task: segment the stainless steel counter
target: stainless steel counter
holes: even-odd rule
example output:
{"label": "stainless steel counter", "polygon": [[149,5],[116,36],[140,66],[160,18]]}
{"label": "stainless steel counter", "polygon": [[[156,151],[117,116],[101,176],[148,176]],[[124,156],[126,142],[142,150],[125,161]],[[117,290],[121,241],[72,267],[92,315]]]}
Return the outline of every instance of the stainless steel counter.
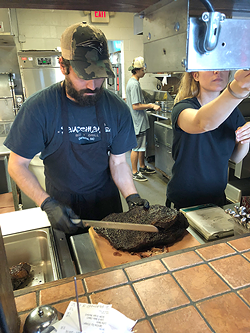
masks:
{"label": "stainless steel counter", "polygon": [[3,143],[6,138],[5,136],[3,137],[0,136],[0,156],[5,156],[10,154],[10,150],[3,145]]}
{"label": "stainless steel counter", "polygon": [[160,119],[165,120],[170,124],[171,124],[171,113],[169,112],[165,112],[159,111],[161,112],[154,111],[156,112],[151,111],[147,111],[148,115],[150,115],[155,116],[155,117]]}

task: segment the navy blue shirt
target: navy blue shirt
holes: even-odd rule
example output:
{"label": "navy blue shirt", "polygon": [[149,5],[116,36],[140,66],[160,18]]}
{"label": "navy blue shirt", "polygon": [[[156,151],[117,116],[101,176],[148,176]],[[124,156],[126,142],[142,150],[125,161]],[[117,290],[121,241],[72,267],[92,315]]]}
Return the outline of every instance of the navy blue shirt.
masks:
{"label": "navy blue shirt", "polygon": [[179,114],[184,110],[188,108],[199,109],[201,106],[196,97],[183,100],[175,105],[172,111],[173,140],[172,155],[175,162],[172,171],[172,177],[167,187],[167,199],[174,203],[176,207],[180,208],[209,203],[218,204],[219,199],[223,197],[227,183],[228,169],[228,162],[231,156],[235,146],[235,130],[240,126],[245,125],[245,120],[237,107],[224,122],[219,127],[214,130],[200,134],[188,134],[178,127],[177,122]]}
{"label": "navy blue shirt", "polygon": [[[57,83],[49,87],[34,94],[25,101],[12,126],[9,134],[4,143],[7,148],[19,155],[25,158],[32,159],[36,154],[41,152],[41,158],[43,159],[57,150],[62,143],[63,133],[61,111],[61,83]],[[115,155],[124,153],[137,146],[132,119],[129,108],[121,98],[104,88],[103,92],[98,102],[99,109],[103,112],[105,135],[109,135],[110,145],[110,152]],[[100,129],[97,122],[95,106],[87,107],[81,107],[79,104],[67,99],[68,113],[68,129],[70,141],[81,144],[88,144],[100,139]]]}

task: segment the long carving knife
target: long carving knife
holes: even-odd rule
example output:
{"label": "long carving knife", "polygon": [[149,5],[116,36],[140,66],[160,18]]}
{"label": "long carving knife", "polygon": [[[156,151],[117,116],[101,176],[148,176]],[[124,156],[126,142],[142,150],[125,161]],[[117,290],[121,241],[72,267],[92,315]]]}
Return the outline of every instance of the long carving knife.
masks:
{"label": "long carving knife", "polygon": [[89,220],[75,219],[71,219],[71,221],[75,224],[82,223],[84,227],[93,226],[93,227],[108,228],[114,229],[131,230],[149,232],[159,232],[158,228],[152,225],[148,224],[141,224],[127,223],[117,222],[101,221]]}

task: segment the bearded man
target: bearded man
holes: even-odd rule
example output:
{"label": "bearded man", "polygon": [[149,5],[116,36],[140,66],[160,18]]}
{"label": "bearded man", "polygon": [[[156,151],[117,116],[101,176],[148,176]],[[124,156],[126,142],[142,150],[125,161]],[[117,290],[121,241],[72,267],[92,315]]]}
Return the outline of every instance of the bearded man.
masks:
{"label": "bearded man", "polygon": [[[32,199],[40,208],[46,212],[52,227],[60,230],[70,235],[88,231],[79,225],[72,223],[71,218],[91,219],[100,220],[111,213],[117,213],[122,212],[122,207],[119,190],[126,200],[130,209],[135,205],[141,205],[148,209],[149,205],[147,200],[140,198],[134,185],[130,168],[126,161],[125,153],[137,145],[132,119],[129,109],[122,99],[102,86],[105,78],[114,76],[109,59],[107,40],[102,31],[89,24],[82,22],[68,27],[61,36],[61,47],[62,55],[59,59],[60,68],[65,77],[64,81],[52,85],[36,93],[27,99],[20,110],[4,143],[6,147],[11,150],[8,169],[10,175],[22,191]],[[46,192],[40,185],[37,179],[28,167],[31,160],[39,152],[44,164]]]}

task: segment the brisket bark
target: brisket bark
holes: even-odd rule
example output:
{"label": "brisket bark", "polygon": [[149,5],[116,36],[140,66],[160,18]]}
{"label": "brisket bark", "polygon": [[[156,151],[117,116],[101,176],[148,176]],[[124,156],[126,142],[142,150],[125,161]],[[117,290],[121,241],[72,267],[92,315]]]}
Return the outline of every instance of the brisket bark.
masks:
{"label": "brisket bark", "polygon": [[174,209],[159,205],[152,205],[147,211],[141,206],[136,206],[127,212],[121,213],[114,213],[107,216],[102,220],[107,221],[143,224],[150,224],[155,226],[159,229],[159,233],[137,231],[102,228],[93,228],[97,233],[107,239],[115,249],[124,251],[135,252],[147,250],[155,246],[161,246],[163,245],[170,246],[183,238],[189,225],[187,220],[183,214]]}
{"label": "brisket bark", "polygon": [[31,268],[31,267],[28,263],[24,262],[22,262],[17,265],[12,266],[9,270],[13,287],[14,290],[18,289],[24,281],[26,281],[29,276]]}

